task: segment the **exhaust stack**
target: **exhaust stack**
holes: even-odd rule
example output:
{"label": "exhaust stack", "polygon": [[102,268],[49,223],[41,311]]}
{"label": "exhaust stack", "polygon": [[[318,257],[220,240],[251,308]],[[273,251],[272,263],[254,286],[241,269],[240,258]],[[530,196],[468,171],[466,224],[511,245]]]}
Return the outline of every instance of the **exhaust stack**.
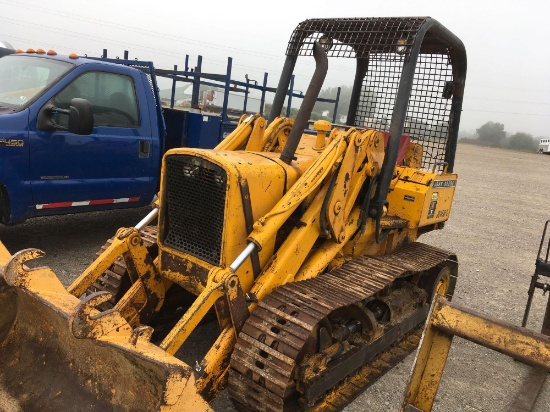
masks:
{"label": "exhaust stack", "polygon": [[319,42],[315,42],[313,49],[313,53],[316,64],[316,68],[307,90],[301,106],[299,110],[285,146],[281,154],[280,159],[289,165],[292,161],[302,135],[310,118],[312,111],[325,79],[328,69],[328,60],[326,52],[323,47]]}

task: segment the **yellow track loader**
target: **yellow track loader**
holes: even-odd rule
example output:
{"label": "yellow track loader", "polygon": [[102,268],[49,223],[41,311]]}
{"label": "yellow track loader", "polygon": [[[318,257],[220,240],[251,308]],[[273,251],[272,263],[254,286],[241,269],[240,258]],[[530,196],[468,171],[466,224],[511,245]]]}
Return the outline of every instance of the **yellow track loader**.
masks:
{"label": "yellow track loader", "polygon": [[[310,19],[300,23],[291,36],[269,120],[258,115],[242,116],[237,129],[213,150],[184,148],[168,151],[163,160],[158,206],[137,227],[120,229],[100,255],[68,288],[64,288],[50,268],[28,268],[26,262],[44,254],[33,248],[10,255],[2,249],[3,276],[0,280],[0,393],[22,410],[203,411],[224,387],[238,411],[338,410],[416,348],[434,293],[452,297],[458,271],[455,254],[416,241],[421,234],[442,228],[450,214],[457,178],[453,170],[466,72],[466,55],[462,42],[433,18]],[[329,58],[355,58],[356,67],[346,125],[317,121],[308,129],[310,115],[327,73]],[[295,120],[280,116],[298,57],[315,60],[316,68]],[[199,332],[201,320],[215,313],[220,332],[202,359],[191,365],[180,360],[189,337]],[[158,227],[146,226],[158,215]]]}

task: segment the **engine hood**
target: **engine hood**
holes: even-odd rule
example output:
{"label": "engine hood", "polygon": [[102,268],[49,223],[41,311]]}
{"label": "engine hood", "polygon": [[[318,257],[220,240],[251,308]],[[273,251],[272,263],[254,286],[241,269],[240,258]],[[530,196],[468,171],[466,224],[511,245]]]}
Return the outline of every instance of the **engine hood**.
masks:
{"label": "engine hood", "polygon": [[16,109],[3,106],[0,106],[0,139],[15,138],[21,138],[24,134],[25,138],[28,134],[28,127],[29,109],[25,109],[21,111],[16,111]]}
{"label": "engine hood", "polygon": [[4,106],[0,106],[0,115],[5,114],[14,113],[17,111],[13,108],[5,107]]}

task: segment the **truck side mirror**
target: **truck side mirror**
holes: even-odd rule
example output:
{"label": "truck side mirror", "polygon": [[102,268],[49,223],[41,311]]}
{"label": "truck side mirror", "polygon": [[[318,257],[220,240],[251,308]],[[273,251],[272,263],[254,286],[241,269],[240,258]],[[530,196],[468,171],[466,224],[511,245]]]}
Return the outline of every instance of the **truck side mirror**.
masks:
{"label": "truck side mirror", "polygon": [[1,46],[2,43],[0,41],[0,57],[15,53],[15,50],[14,50],[7,48]]}
{"label": "truck side mirror", "polygon": [[93,115],[91,105],[86,99],[78,98],[72,98],[69,110],[69,121],[68,130],[69,132],[81,135],[88,135],[92,133],[93,127]]}
{"label": "truck side mirror", "polygon": [[38,130],[45,131],[54,131],[59,128],[56,124],[53,118],[53,113],[55,108],[53,104],[45,104],[40,110],[37,117],[37,124],[36,126]]}
{"label": "truck side mirror", "polygon": [[[53,104],[47,104],[39,111],[37,119],[37,129],[43,131],[67,130],[69,132],[81,135],[88,135],[92,133],[94,120],[91,105],[86,99],[78,98],[73,98],[68,110],[55,107]],[[54,119],[54,114],[61,114],[69,116],[68,128],[56,123]]]}

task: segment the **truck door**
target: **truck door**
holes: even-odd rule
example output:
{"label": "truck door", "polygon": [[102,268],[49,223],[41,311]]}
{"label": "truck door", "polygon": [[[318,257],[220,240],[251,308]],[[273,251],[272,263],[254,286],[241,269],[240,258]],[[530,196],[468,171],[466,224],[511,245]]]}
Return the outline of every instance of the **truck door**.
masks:
{"label": "truck door", "polygon": [[[94,118],[94,126],[92,134],[88,136],[77,135],[66,131],[45,132],[36,129],[36,119],[30,121],[30,175],[36,215],[54,214],[143,205],[149,202],[156,189],[156,171],[152,170],[154,164],[151,157],[151,126],[146,105],[146,98],[141,86],[136,88],[136,79],[126,74],[98,70],[86,72],[77,76],[65,87],[50,98],[48,102],[59,108],[67,109],[75,96],[90,101]],[[58,114],[55,121],[62,126],[68,126],[68,115]],[[141,114],[139,104],[143,105]]]}

